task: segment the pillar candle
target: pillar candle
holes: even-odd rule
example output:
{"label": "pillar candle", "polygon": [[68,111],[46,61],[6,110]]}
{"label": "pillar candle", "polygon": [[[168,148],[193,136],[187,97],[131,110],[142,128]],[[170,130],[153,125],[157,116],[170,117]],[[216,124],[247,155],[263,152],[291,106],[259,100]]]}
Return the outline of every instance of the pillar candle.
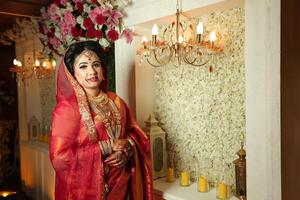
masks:
{"label": "pillar candle", "polygon": [[227,199],[228,193],[228,191],[227,184],[226,184],[222,182],[218,184],[218,198],[221,199]]}
{"label": "pillar candle", "polygon": [[198,191],[203,192],[207,192],[207,180],[205,176],[199,176],[198,181]]}
{"label": "pillar candle", "polygon": [[173,182],[175,180],[174,173],[174,169],[173,168],[169,168],[167,169],[166,180],[168,182]]}
{"label": "pillar candle", "polygon": [[188,186],[190,183],[190,179],[189,172],[185,171],[184,171],[182,172],[181,173],[180,185],[182,186]]}

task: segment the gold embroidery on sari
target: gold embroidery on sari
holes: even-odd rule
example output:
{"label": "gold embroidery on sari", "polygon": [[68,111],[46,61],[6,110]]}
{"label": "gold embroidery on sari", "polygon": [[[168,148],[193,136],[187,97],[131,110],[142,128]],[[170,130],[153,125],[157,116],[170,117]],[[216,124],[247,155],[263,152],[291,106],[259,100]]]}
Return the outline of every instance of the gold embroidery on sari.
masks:
{"label": "gold embroidery on sari", "polygon": [[83,89],[79,84],[69,72],[65,65],[64,70],[67,77],[74,89],[75,93],[78,103],[79,111],[81,115],[88,132],[90,141],[95,142],[97,141],[97,137],[95,125],[92,118],[88,104],[87,100],[86,95]]}

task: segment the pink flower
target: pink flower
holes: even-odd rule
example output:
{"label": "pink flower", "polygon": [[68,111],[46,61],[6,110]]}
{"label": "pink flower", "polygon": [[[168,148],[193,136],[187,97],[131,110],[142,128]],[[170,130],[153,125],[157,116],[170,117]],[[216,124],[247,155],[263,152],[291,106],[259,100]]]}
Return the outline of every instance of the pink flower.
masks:
{"label": "pink flower", "polygon": [[103,11],[104,10],[100,7],[98,7],[94,8],[94,9],[90,11],[89,16],[92,20],[92,21],[96,21],[97,16],[102,15]]}
{"label": "pink flower", "polygon": [[55,48],[57,48],[61,45],[61,41],[56,37],[53,37],[49,39],[49,43]]}
{"label": "pink flower", "polygon": [[64,15],[64,22],[69,24],[69,26],[73,26],[73,28],[76,24],[76,20],[72,13],[70,12],[72,11],[67,11]]}
{"label": "pink flower", "polygon": [[118,26],[119,24],[119,19],[123,17],[123,14],[121,12],[113,10],[112,7],[107,7],[103,12],[103,16],[108,17],[107,21],[107,25],[112,27],[113,26]]}
{"label": "pink flower", "polygon": [[73,0],[74,3],[82,3],[82,0]]}
{"label": "pink flower", "polygon": [[125,29],[122,33],[121,37],[124,38],[125,37],[127,43],[131,43],[133,39],[134,34],[131,29]]}
{"label": "pink flower", "polygon": [[58,12],[58,8],[56,4],[51,4],[48,10],[47,14],[51,20],[55,22],[56,23],[58,23],[60,21],[60,17],[56,14]]}
{"label": "pink flower", "polygon": [[109,30],[107,34],[108,38],[112,41],[116,41],[119,37],[119,34],[116,30],[112,29],[110,30]]}
{"label": "pink flower", "polygon": [[70,26],[69,25],[67,22],[64,21],[60,23],[60,28],[61,34],[63,38],[67,35],[72,32],[72,27]]}
{"label": "pink flower", "polygon": [[90,18],[86,18],[85,20],[84,18],[83,25],[86,29],[90,29],[94,27],[94,25],[91,19]]}
{"label": "pink flower", "polygon": [[66,5],[68,1],[69,0],[60,0],[60,4],[64,6],[66,6]]}

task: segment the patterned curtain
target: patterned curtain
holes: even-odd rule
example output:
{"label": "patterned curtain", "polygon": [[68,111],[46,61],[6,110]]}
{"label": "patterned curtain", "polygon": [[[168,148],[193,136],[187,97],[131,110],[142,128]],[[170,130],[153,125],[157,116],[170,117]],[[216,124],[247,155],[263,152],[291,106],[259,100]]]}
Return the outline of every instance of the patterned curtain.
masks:
{"label": "patterned curtain", "polygon": [[18,134],[16,130],[16,122],[12,120],[0,120],[0,185],[4,184],[5,183],[5,179],[12,175],[15,171],[17,168],[17,162],[19,157],[18,138]]}

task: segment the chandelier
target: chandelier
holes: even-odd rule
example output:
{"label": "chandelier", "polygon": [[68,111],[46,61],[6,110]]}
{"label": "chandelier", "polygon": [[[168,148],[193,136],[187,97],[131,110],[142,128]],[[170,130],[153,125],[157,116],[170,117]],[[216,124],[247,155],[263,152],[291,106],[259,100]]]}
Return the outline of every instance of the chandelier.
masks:
{"label": "chandelier", "polygon": [[[183,26],[183,22],[180,22],[180,16],[184,14],[182,14],[182,9],[179,9],[179,4],[177,0],[176,9],[176,21],[164,29],[163,28],[161,40],[158,37],[158,26],[154,23],[152,30],[152,39],[150,42],[144,35],[143,38],[141,47],[137,51],[137,53],[140,57],[141,62],[147,61],[151,66],[156,67],[160,67],[171,63],[177,67],[183,64],[191,65],[196,67],[206,65],[211,59],[213,55],[218,54],[223,52],[223,48],[216,45],[217,33],[214,31],[211,32],[208,41],[205,41],[203,33],[204,31],[204,27],[202,22],[198,22],[196,30],[196,35],[194,32],[187,37],[186,30]],[[189,21],[187,26],[190,30],[194,30],[192,25]],[[167,33],[172,34],[167,40],[166,37]]]}
{"label": "chandelier", "polygon": [[17,81],[20,80],[25,81],[30,78],[35,77],[38,79],[50,78],[53,77],[55,71],[56,63],[55,59],[53,58],[47,58],[40,52],[36,52],[35,47],[33,41],[33,52],[32,52],[25,54],[24,59],[25,64],[23,65],[21,61],[16,59],[13,60],[13,67],[10,67],[10,72],[11,72],[16,75]]}

